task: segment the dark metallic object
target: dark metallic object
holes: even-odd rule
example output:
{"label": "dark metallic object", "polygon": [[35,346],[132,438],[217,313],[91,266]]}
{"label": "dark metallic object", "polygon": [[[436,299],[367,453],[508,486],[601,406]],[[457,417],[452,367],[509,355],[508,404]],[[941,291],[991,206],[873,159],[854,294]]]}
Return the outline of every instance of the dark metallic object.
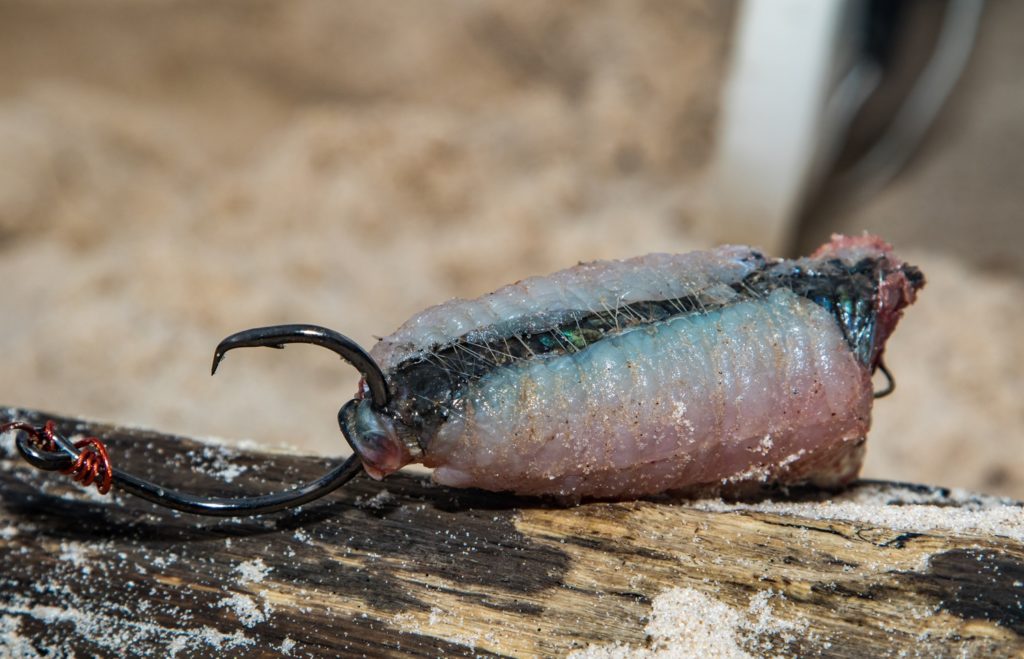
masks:
{"label": "dark metallic object", "polygon": [[[51,421],[41,428],[18,422],[0,425],[0,433],[12,430],[23,431],[16,440],[17,449],[27,462],[40,470],[66,472],[85,485],[96,485],[100,493],[106,493],[111,485],[160,505],[190,513],[214,516],[236,516],[265,514],[302,505],[330,493],[363,472],[363,464],[356,453],[319,479],[291,490],[272,494],[233,498],[207,497],[178,492],[150,482],[112,467],[102,442],[95,438],[88,438],[74,443],[57,433]],[[228,351],[242,347],[262,346],[280,348],[290,343],[310,343],[330,349],[357,368],[363,374],[374,407],[383,407],[388,402],[388,388],[379,367],[367,353],[350,339],[329,329],[310,325],[284,325],[275,327],[257,328],[237,333],[226,338],[217,346],[212,368],[212,373]],[[350,401],[339,413],[339,422],[345,435],[349,437],[345,426],[346,410],[356,401]]]}

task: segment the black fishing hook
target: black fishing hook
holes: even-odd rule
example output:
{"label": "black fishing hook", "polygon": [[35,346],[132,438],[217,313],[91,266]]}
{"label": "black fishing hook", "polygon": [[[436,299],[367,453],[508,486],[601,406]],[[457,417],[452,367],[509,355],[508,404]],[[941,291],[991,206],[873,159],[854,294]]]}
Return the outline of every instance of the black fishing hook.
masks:
{"label": "black fishing hook", "polygon": [[[125,491],[160,505],[189,513],[214,516],[240,516],[265,514],[299,506],[324,496],[353,479],[364,470],[360,456],[355,453],[319,479],[288,491],[263,495],[232,498],[200,496],[174,491],[112,467],[102,442],[93,437],[73,443],[57,432],[52,421],[41,427],[34,427],[21,421],[0,425],[0,434],[11,430],[23,432],[16,439],[17,449],[24,459],[36,468],[72,474],[86,486],[95,483],[103,494],[113,485]],[[312,325],[282,325],[246,330],[227,337],[216,348],[211,373],[215,373],[220,362],[228,351],[238,348],[261,346],[281,348],[290,343],[310,343],[330,349],[357,368],[365,379],[374,408],[386,407],[390,394],[382,372],[370,355],[348,337],[328,329]],[[351,444],[346,426],[339,413],[340,428]],[[350,406],[351,400],[342,410]]]}

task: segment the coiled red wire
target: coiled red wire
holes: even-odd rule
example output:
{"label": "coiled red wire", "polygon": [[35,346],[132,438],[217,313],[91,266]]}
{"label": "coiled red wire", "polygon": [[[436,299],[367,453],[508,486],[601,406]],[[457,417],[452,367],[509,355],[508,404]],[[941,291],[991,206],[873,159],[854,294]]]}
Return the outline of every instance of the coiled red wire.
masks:
{"label": "coiled red wire", "polygon": [[[87,487],[94,484],[100,494],[107,494],[112,486],[113,472],[108,452],[104,444],[97,437],[86,437],[74,443],[74,447],[79,450],[78,456],[72,464],[59,473],[71,475],[72,479]],[[0,434],[12,430],[20,430],[26,432],[34,443],[42,450],[52,453],[60,450],[55,439],[56,426],[53,420],[45,422],[41,434],[38,428],[23,422],[12,422],[0,426]]]}

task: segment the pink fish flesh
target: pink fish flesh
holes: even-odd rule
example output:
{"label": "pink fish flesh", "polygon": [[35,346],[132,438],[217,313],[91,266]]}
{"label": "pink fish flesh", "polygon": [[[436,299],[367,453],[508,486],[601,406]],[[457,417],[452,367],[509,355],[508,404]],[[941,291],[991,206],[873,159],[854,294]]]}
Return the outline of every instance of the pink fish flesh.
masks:
{"label": "pink fish flesh", "polygon": [[896,258],[888,244],[868,235],[857,237],[836,236],[810,257],[794,260],[770,259],[750,247],[731,246],[679,255],[653,254],[627,260],[588,262],[546,277],[529,278],[473,300],[456,299],[421,312],[370,351],[384,372],[393,395],[384,412],[371,411],[368,399],[360,402],[351,438],[369,474],[379,478],[415,461],[434,468],[435,481],[447,485],[564,498],[631,498],[665,492],[742,494],[770,487],[806,484],[836,489],[855,478],[861,465],[873,399],[871,376],[878,365],[887,338],[925,280],[919,271]]}

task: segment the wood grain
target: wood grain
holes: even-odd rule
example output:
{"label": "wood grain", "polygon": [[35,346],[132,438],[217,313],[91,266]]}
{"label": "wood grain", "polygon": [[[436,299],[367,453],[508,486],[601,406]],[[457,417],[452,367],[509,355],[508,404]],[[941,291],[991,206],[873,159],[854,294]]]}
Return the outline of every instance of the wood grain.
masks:
{"label": "wood grain", "polygon": [[[380,484],[362,477],[328,499],[264,518],[212,520],[165,511],[126,495],[98,497],[58,475],[35,472],[13,452],[10,433],[0,445],[0,640],[10,651],[111,656],[124,653],[193,656],[217,652],[251,655],[564,656],[573,650],[616,645],[634,652],[671,644],[685,652],[686,636],[666,640],[651,631],[652,606],[674,588],[704,595],[735,612],[742,624],[726,630],[745,652],[809,656],[1024,654],[1024,534],[1014,521],[1022,512],[1017,503],[904,484],[861,483],[838,497],[816,492],[790,493],[787,505],[675,501],[592,503],[568,509],[489,493],[441,488],[414,476],[397,475]],[[144,431],[57,418],[63,433],[100,435],[119,467],[178,488],[224,495],[274,490],[320,475],[330,462],[319,458],[245,451]],[[40,413],[0,408],[0,423],[15,417],[41,423]]]}

